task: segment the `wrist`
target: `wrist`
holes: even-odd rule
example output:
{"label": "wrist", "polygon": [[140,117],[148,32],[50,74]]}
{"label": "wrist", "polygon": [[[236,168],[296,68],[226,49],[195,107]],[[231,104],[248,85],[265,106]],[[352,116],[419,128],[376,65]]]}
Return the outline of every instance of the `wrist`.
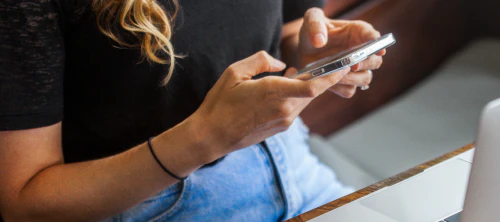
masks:
{"label": "wrist", "polygon": [[224,145],[224,140],[222,131],[219,129],[206,118],[197,112],[195,112],[184,122],[188,135],[190,135],[190,139],[191,147],[193,147],[193,151],[201,163],[206,164],[210,163],[222,157],[228,153],[224,152],[226,145]]}
{"label": "wrist", "polygon": [[184,121],[172,128],[154,138],[151,142],[155,152],[158,157],[160,162],[171,172],[177,176],[182,177],[186,177],[204,165],[210,163],[223,156],[216,148],[218,147],[214,140],[209,136],[210,132],[202,119],[195,115],[193,115]]}

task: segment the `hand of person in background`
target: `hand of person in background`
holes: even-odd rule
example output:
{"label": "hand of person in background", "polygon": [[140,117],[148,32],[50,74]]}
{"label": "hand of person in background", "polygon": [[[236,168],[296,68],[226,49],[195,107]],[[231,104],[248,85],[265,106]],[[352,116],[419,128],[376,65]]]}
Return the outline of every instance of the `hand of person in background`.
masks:
{"label": "hand of person in background", "polygon": [[[199,109],[191,116],[191,120],[196,120],[200,130],[205,131],[200,133],[207,139],[215,143],[211,148],[211,152],[217,158],[239,149],[258,143],[275,134],[285,131],[304,108],[316,97],[339,82],[349,71],[347,68],[324,77],[309,81],[305,81],[277,76],[269,76],[255,80],[251,77],[264,72],[278,72],[284,70],[286,65],[282,62],[272,57],[266,52],[261,51],[243,60],[237,62],[229,66],[209,92]],[[297,70],[293,68],[289,68],[284,76],[290,76]]]}
{"label": "hand of person in background", "polygon": [[[323,10],[318,8],[311,8],[306,12],[300,32],[298,46],[300,68],[310,63],[338,53],[363,43],[380,37],[380,33],[376,30],[369,23],[362,21],[355,21],[335,20],[327,18],[324,14]],[[330,88],[329,90],[343,97],[350,98],[355,94],[357,87],[364,87],[366,90],[372,79],[372,71],[377,69],[383,64],[382,56],[386,54],[386,50],[381,50],[362,62],[351,67],[351,71],[336,85]]]}

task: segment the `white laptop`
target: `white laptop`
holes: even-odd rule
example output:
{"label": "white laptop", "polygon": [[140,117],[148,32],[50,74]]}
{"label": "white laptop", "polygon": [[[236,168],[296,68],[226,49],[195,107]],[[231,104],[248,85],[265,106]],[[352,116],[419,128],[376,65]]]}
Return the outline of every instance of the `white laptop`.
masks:
{"label": "white laptop", "polygon": [[337,221],[348,222],[352,221],[389,222],[399,221],[408,222],[431,222],[442,221],[457,222],[498,221],[496,209],[500,211],[500,99],[491,102],[484,108],[480,122],[477,137],[476,148],[445,161],[428,169],[423,172],[396,184],[385,188],[352,202],[311,220],[315,222]]}

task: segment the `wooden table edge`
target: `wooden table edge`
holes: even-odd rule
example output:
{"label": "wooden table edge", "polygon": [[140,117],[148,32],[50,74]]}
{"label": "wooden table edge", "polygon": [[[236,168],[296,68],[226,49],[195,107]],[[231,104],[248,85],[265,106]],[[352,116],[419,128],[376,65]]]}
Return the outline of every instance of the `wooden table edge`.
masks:
{"label": "wooden table edge", "polygon": [[385,187],[393,185],[404,180],[422,172],[426,169],[442,162],[474,148],[475,147],[474,143],[473,143],[438,157],[427,162],[412,168],[396,175],[388,178],[364,188],[353,193],[328,203],[324,205],[302,214],[288,220],[288,222],[300,222],[307,221],[340,207],[346,204],[356,200],[369,194],[379,190]]}

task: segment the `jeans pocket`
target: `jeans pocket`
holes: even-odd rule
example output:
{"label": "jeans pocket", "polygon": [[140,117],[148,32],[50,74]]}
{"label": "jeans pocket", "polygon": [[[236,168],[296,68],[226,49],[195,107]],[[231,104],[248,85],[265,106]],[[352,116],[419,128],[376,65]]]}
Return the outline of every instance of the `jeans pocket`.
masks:
{"label": "jeans pocket", "polygon": [[180,210],[182,206],[183,206],[187,199],[188,194],[191,188],[191,181],[189,177],[187,179],[177,184],[183,184],[173,191],[165,192],[165,194],[160,193],[160,194],[156,196],[153,200],[147,200],[144,202],[152,201],[160,204],[158,205],[159,209],[154,212],[160,212],[147,221],[153,222],[162,221],[166,221],[170,217]]}
{"label": "jeans pocket", "polygon": [[118,221],[122,222],[143,221],[164,221],[163,218],[171,216],[179,210],[186,198],[187,193],[190,187],[190,182],[189,178],[184,181],[177,183],[164,190],[122,213],[106,220],[103,222],[113,222]]}

